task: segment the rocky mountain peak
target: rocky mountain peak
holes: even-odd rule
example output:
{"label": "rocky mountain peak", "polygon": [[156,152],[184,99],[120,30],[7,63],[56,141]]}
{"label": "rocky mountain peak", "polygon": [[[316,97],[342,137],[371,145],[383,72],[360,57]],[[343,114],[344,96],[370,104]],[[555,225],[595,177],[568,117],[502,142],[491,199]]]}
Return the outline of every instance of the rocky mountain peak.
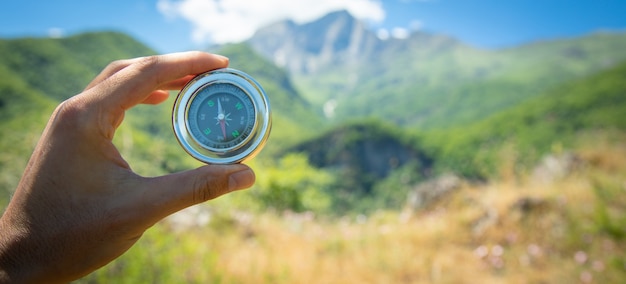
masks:
{"label": "rocky mountain peak", "polygon": [[298,24],[288,20],[272,24],[257,31],[253,37],[249,40],[249,44],[258,52],[278,65],[287,69],[292,72],[301,74],[314,73],[339,64],[347,64],[362,59],[362,55],[371,53],[376,48],[380,41],[372,32],[368,30],[365,24],[352,16],[349,12],[344,10],[331,13],[312,22],[302,24]]}

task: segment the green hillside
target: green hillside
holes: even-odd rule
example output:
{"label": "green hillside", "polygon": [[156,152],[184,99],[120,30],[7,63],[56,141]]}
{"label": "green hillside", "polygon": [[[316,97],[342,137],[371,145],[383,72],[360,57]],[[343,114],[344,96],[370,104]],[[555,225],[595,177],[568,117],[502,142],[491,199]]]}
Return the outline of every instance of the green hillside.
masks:
{"label": "green hillside", "polygon": [[9,71],[7,67],[0,64],[0,148],[2,152],[0,156],[0,201],[3,205],[18,182],[32,150],[52,110],[56,105],[55,101],[34,90],[18,76]]}
{"label": "green hillside", "polygon": [[578,136],[590,131],[626,131],[626,62],[605,71],[571,82],[558,86],[538,95],[534,98],[518,105],[504,110],[468,127],[461,127],[443,131],[432,131],[424,139],[435,148],[440,150],[437,155],[440,169],[454,169],[471,176],[493,176],[497,167],[498,157],[506,147],[512,147],[516,152],[520,163],[527,166],[537,162],[541,155],[564,148],[570,148],[576,146]]}
{"label": "green hillside", "polygon": [[111,32],[102,32],[100,33],[87,33],[60,39],[29,38],[5,40],[0,40],[0,63],[22,79],[33,89],[41,91],[53,99],[62,100],[80,92],[91,79],[113,60],[130,58],[154,54],[155,52],[132,38],[124,34]]}

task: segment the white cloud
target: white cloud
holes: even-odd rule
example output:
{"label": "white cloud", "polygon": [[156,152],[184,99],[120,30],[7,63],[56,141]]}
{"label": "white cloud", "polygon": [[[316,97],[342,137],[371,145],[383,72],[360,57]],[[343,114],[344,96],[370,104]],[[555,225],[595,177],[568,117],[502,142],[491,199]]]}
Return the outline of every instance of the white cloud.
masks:
{"label": "white cloud", "polygon": [[53,27],[48,29],[48,37],[53,38],[62,38],[64,35],[65,34],[63,29],[55,27]]}
{"label": "white cloud", "polygon": [[413,31],[417,31],[422,29],[423,25],[423,22],[418,20],[412,20],[409,25],[409,29]]}
{"label": "white cloud", "polygon": [[296,1],[288,0],[159,0],[157,4],[158,10],[169,19],[181,18],[190,22],[193,26],[192,37],[193,41],[200,44],[209,42],[216,43],[237,42],[249,38],[260,27],[280,20],[291,19],[299,23],[311,21],[333,11],[343,9],[347,10],[356,17],[363,20],[375,22],[381,22],[386,17],[380,0],[302,0]]}
{"label": "white cloud", "polygon": [[389,32],[388,30],[384,28],[381,28],[377,30],[377,37],[382,40],[387,40],[390,36]]}
{"label": "white cloud", "polygon": [[408,29],[399,27],[396,27],[391,30],[391,36],[398,39],[405,39],[409,37],[410,33],[410,32]]}

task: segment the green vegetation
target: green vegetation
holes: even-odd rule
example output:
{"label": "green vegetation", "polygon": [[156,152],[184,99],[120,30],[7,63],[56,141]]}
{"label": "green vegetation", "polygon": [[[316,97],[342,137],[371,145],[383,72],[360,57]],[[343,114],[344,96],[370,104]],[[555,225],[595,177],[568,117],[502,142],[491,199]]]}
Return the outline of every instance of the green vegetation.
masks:
{"label": "green vegetation", "polygon": [[[426,172],[432,165],[432,159],[420,148],[415,136],[393,125],[373,119],[350,122],[332,129],[291,149],[286,149],[286,152],[300,152],[306,154],[309,162],[314,166],[332,171],[337,177],[327,193],[332,197],[332,211],[338,214],[344,214],[352,212],[370,212],[383,208],[394,208],[403,203],[410,188],[414,183],[427,177]],[[391,181],[403,173],[410,175],[409,181],[402,186]],[[400,203],[390,202],[392,199]]]}
{"label": "green vegetation", "polygon": [[555,150],[573,147],[578,133],[592,129],[616,129],[620,131],[626,130],[626,64],[620,64],[613,68],[574,82],[556,87],[525,102],[496,114],[476,124],[460,128],[430,133],[424,139],[439,151],[436,155],[446,159],[438,159],[441,170],[453,170],[473,177],[491,177],[496,176],[500,153],[507,147],[512,147],[518,151],[519,164],[523,166],[520,170],[526,169],[536,163],[540,157]]}
{"label": "green vegetation", "polygon": [[109,63],[114,60],[130,58],[155,54],[152,50],[144,46],[128,36],[123,34],[111,32],[107,33],[87,33],[63,39],[48,39],[30,38],[7,40],[0,40],[0,64],[12,72],[26,82],[28,86],[43,93],[47,96],[56,100],[63,100],[80,92],[93,77],[97,74]]}
{"label": "green vegetation", "polygon": [[[626,130],[626,62],[624,35],[598,34],[578,39],[539,43],[501,51],[480,51],[442,37],[430,38],[430,45],[416,40],[398,46],[354,74],[361,86],[342,85],[347,67],[340,66],[315,78],[295,78],[257,55],[245,44],[227,45],[216,51],[231,58],[231,66],[253,75],[268,93],[273,110],[273,132],[265,150],[249,163],[257,172],[257,184],[250,190],[233,193],[196,208],[210,216],[208,223],[199,221],[185,228],[171,219],[157,225],[126,255],[78,283],[111,282],[264,282],[277,283],[366,281],[395,282],[434,281],[455,282],[467,279],[489,282],[511,277],[526,282],[574,282],[590,275],[599,282],[617,282],[625,277],[626,202],[623,197],[626,150],[623,143]],[[80,91],[106,64],[114,60],[155,53],[126,35],[115,33],[89,33],[62,39],[0,39],[0,204],[6,204],[52,111],[59,102]],[[152,176],[194,168],[201,164],[185,154],[174,139],[170,119],[174,94],[160,106],[139,105],[128,112],[113,141],[133,168],[141,175]],[[418,211],[404,208],[409,194],[419,183],[449,171],[461,175],[465,184],[456,192]],[[583,165],[561,179],[543,185],[532,178],[532,171],[543,156],[574,152]],[[335,119],[322,119],[321,105],[332,97],[338,101]]]}
{"label": "green vegetation", "polygon": [[38,92],[32,89],[18,76],[11,72],[4,66],[0,64],[0,148],[2,152],[0,156],[0,200],[1,204],[6,204],[18,181],[34,146],[37,142],[39,135],[43,129],[48,118],[55,106],[55,102]]}

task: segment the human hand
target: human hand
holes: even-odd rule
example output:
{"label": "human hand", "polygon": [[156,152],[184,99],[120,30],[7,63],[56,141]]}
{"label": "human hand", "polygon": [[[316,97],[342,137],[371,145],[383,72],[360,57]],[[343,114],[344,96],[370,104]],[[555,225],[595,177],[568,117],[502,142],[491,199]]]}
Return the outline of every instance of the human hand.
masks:
{"label": "human hand", "polygon": [[147,178],[134,173],[112,143],[115,131],[122,121],[126,110],[140,103],[156,104],[164,101],[168,95],[167,90],[179,89],[196,74],[228,66],[228,60],[224,57],[198,52],[187,52],[117,61],[107,66],[87,87],[82,93],[60,104],[52,115],[32,155],[13,197],[0,221],[0,282],[67,282],[81,277],[103,266],[118,257],[131,247],[147,229],[163,218],[186,207],[212,199],[229,192],[249,187],[254,183],[255,177],[251,169],[244,165],[208,165],[192,170],[159,177]]}

